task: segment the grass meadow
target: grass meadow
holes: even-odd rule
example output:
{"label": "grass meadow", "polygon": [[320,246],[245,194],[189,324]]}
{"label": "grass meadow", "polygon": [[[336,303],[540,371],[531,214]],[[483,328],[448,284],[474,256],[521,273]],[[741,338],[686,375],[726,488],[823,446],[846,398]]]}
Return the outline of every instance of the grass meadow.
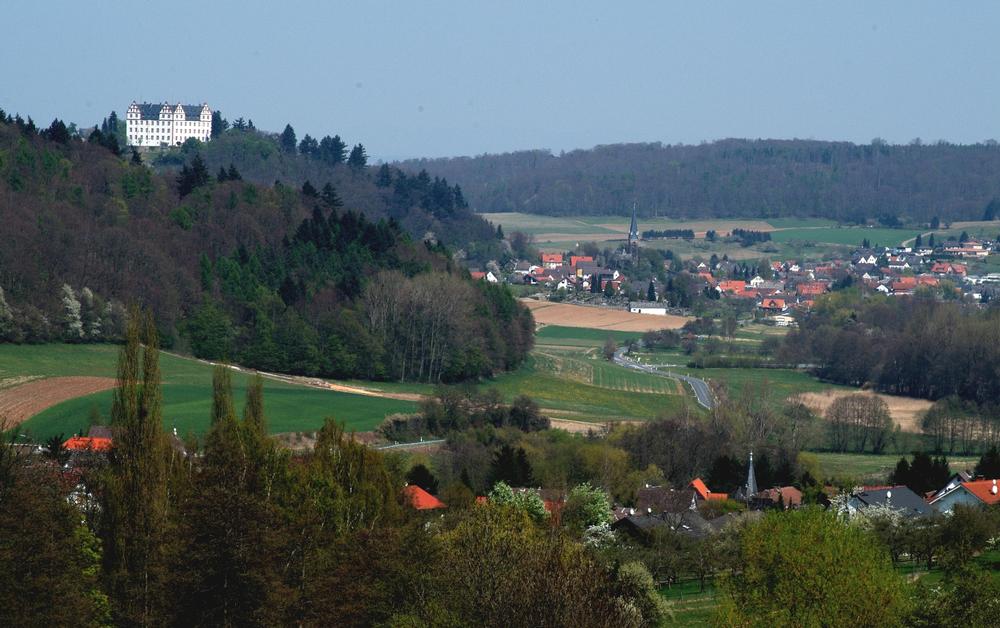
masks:
{"label": "grass meadow", "polygon": [[[346,423],[349,429],[360,431],[373,429],[389,413],[415,411],[416,403],[330,391],[265,380],[265,406],[271,432],[310,431],[321,426],[325,417],[331,416]],[[86,375],[115,377],[118,347],[109,345],[0,345],[0,379],[19,376],[63,376]],[[163,417],[165,428],[176,427],[179,433],[204,433],[208,428],[212,391],[212,366],[197,361],[162,353],[160,361],[163,378]],[[40,440],[57,434],[70,434],[83,429],[94,406],[107,418],[110,414],[112,391],[106,391],[63,402],[41,412],[22,424],[21,428]],[[249,374],[232,372],[236,405],[241,410]]]}

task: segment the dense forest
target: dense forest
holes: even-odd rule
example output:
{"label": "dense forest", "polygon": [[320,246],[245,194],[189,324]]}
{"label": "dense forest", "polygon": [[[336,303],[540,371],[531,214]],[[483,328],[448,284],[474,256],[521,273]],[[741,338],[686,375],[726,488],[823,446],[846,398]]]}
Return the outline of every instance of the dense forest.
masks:
{"label": "dense forest", "polygon": [[[351,208],[373,219],[393,218],[414,237],[432,236],[476,259],[496,259],[502,254],[501,244],[486,222],[470,210],[460,187],[421,171],[411,175],[387,165],[369,167],[365,147],[359,143],[350,148],[338,135],[316,139],[305,133],[300,140],[291,124],[280,134],[270,133],[254,128],[252,121],[238,119],[231,123],[215,111],[212,142],[202,143],[192,140],[182,147],[152,154],[149,160],[156,172],[173,175],[197,153],[201,155],[211,175],[234,168],[243,180],[269,186],[276,181],[298,188],[308,184],[315,189],[322,189],[327,183],[335,186],[339,194],[350,201]],[[370,171],[371,176],[359,177],[358,172]]]}
{"label": "dense forest", "polygon": [[786,336],[782,350],[788,362],[816,364],[816,374],[824,379],[853,386],[871,385],[884,392],[937,400],[951,396],[982,406],[995,405],[1000,396],[1000,309],[993,307],[981,309],[954,302],[943,302],[930,298],[895,298],[865,295],[854,288],[832,293],[818,299],[812,312],[800,318],[800,328]]}
{"label": "dense forest", "polygon": [[891,145],[877,139],[868,145],[807,140],[749,140],[730,139],[698,145],[614,144],[555,155],[545,149],[493,155],[399,162],[400,168],[413,172],[424,170],[460,183],[471,206],[479,212],[524,212],[551,215],[594,214],[628,215],[635,201],[640,214],[688,218],[812,216],[853,223],[873,219],[926,222],[937,216],[946,221],[982,219],[992,199],[1000,197],[1000,147],[994,142],[973,145],[927,144]]}
{"label": "dense forest", "polygon": [[[423,237],[422,228],[442,224],[479,224],[485,227],[485,247],[497,242],[489,225],[466,210],[458,189],[426,177],[406,177],[387,168],[374,172],[360,160],[329,166],[343,190],[331,181],[295,186],[277,181],[265,185],[247,181],[235,163],[213,175],[197,146],[188,146],[180,170],[161,175],[121,151],[107,122],[84,142],[74,138],[59,120],[43,131],[19,117],[0,115],[0,238],[0,342],[94,342],[119,340],[125,317],[123,303],[136,302],[153,307],[164,344],[205,358],[234,360],[255,368],[313,375],[455,381],[517,366],[533,342],[532,316],[505,289],[474,282],[452,262],[451,251],[439,237]],[[238,136],[257,132],[232,128],[224,133]]]}

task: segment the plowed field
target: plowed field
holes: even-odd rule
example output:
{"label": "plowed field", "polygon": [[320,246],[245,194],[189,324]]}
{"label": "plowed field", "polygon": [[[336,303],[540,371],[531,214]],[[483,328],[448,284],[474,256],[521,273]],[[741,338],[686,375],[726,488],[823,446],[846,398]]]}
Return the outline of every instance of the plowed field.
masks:
{"label": "plowed field", "polygon": [[112,388],[116,385],[115,379],[104,377],[73,376],[71,377],[54,377],[37,380],[9,388],[0,391],[0,419],[5,419],[9,426],[17,425],[45,409],[67,400]]}

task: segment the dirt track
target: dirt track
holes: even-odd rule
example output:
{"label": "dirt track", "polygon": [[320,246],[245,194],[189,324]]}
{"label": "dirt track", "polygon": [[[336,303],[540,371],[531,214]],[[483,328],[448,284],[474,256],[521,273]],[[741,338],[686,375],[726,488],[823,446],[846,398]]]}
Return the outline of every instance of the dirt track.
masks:
{"label": "dirt track", "polygon": [[920,432],[920,422],[925,412],[932,406],[932,402],[922,399],[863,392],[826,391],[822,392],[801,393],[794,397],[815,412],[822,415],[837,397],[852,394],[874,395],[883,399],[888,406],[890,414],[893,420],[903,431],[914,432]]}
{"label": "dirt track", "polygon": [[76,377],[54,377],[33,381],[0,391],[0,419],[5,419],[10,426],[17,425],[48,408],[64,401],[115,387],[116,382],[114,378],[75,376]]}
{"label": "dirt track", "polygon": [[649,314],[636,314],[620,309],[593,307],[525,299],[521,301],[533,312],[536,323],[543,324],[617,331],[632,331],[641,332],[665,329],[680,329],[690,318],[673,315],[661,316]]}

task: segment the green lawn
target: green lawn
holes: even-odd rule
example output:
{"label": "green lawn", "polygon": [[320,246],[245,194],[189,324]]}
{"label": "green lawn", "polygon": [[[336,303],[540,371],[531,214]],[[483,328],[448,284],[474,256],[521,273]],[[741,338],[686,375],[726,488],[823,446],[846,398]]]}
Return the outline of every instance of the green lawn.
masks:
{"label": "green lawn", "polygon": [[704,592],[700,590],[700,583],[696,580],[685,580],[668,587],[661,587],[657,592],[670,603],[673,615],[668,624],[674,626],[708,626],[713,625],[713,620],[717,607],[719,593],[714,584],[712,579],[707,579]]}
{"label": "green lawn", "polygon": [[811,228],[787,229],[773,232],[771,236],[773,242],[782,243],[797,241],[859,246],[865,238],[873,245],[890,246],[901,244],[903,241],[915,238],[920,231],[911,229],[865,228],[863,227],[830,227],[817,229]]}
{"label": "green lawn", "polygon": [[[415,411],[416,403],[316,389],[267,380],[265,384],[265,407],[272,432],[305,431],[317,429],[328,415],[344,421],[350,429],[361,431],[373,429],[388,413]],[[106,345],[0,345],[0,379],[21,375],[61,376],[78,375],[115,376],[118,347]],[[167,428],[176,427],[181,434],[191,431],[202,434],[207,428],[210,414],[212,367],[197,361],[161,353],[161,368],[163,376],[164,424]],[[63,402],[33,417],[23,424],[23,429],[40,439],[59,433],[70,434],[83,428],[94,404],[106,418],[110,413],[112,391],[107,391]],[[233,372],[235,401],[241,409],[248,374]]]}

